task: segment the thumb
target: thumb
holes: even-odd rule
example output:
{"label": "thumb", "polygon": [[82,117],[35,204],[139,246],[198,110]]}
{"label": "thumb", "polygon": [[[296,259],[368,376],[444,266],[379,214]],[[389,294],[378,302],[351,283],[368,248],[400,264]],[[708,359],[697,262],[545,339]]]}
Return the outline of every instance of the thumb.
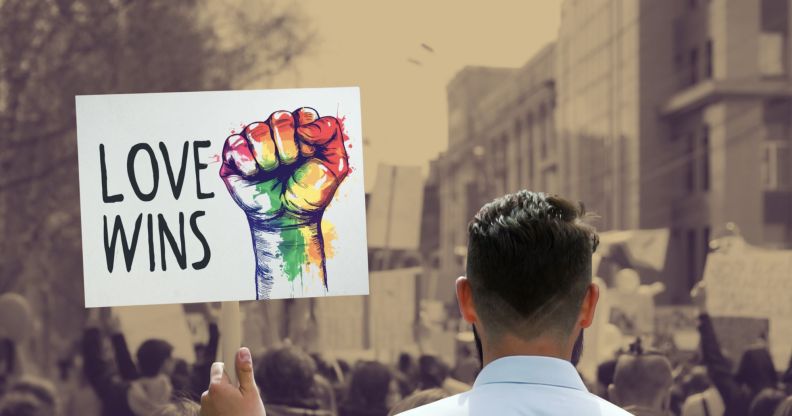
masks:
{"label": "thumb", "polygon": [[236,365],[237,377],[239,381],[240,390],[244,396],[251,394],[259,395],[258,389],[255,383],[252,358],[249,348],[243,347],[239,349],[236,358]]}

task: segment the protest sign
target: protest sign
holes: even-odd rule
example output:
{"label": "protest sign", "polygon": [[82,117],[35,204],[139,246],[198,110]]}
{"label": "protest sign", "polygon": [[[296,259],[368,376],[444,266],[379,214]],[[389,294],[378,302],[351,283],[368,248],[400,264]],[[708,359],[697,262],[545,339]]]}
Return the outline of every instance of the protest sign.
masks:
{"label": "protest sign", "polygon": [[[786,368],[792,347],[792,305],[789,301],[789,294],[792,289],[792,251],[776,250],[745,249],[740,252],[720,253],[712,253],[708,256],[704,278],[707,289],[707,308],[710,314],[715,317],[754,318],[769,320],[768,342],[777,368]],[[748,342],[755,340],[744,340]]]}
{"label": "protest sign", "polygon": [[86,307],[368,294],[368,276],[360,104],[358,88],[307,89],[78,96],[76,100],[85,296]]}
{"label": "protest sign", "polygon": [[368,324],[372,347],[385,359],[393,359],[405,346],[415,344],[414,327],[417,310],[415,286],[417,275],[422,271],[419,267],[371,272],[371,284],[372,290],[369,300],[370,307]]}

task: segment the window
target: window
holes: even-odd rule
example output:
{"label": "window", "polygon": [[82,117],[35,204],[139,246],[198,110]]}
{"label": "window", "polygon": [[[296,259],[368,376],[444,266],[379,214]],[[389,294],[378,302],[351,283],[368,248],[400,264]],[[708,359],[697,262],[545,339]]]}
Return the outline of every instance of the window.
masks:
{"label": "window", "polygon": [[697,248],[698,246],[696,236],[696,228],[687,229],[686,236],[686,255],[685,257],[687,261],[687,276],[688,288],[691,289],[696,284],[699,279],[697,261]]}
{"label": "window", "polygon": [[788,128],[792,114],[792,100],[783,98],[781,99],[773,99],[765,101],[763,107],[763,120],[766,125],[768,132],[766,140],[790,140],[790,136]]}
{"label": "window", "polygon": [[706,41],[705,48],[705,68],[704,79],[711,79],[713,76],[713,42],[711,39]]}
{"label": "window", "polygon": [[708,191],[710,187],[710,149],[709,130],[709,126],[705,125],[702,130],[702,134],[700,144],[701,148],[699,150],[701,174],[701,181],[702,191]]}
{"label": "window", "polygon": [[687,161],[686,166],[686,173],[685,178],[687,191],[690,193],[694,192],[696,190],[695,171],[695,167],[696,161],[695,156],[695,134],[689,133],[686,138],[686,150],[685,157]]}
{"label": "window", "polygon": [[766,141],[763,145],[762,153],[761,174],[762,185],[764,189],[769,191],[782,190],[787,190],[792,188],[792,152],[788,141]]}
{"label": "window", "polygon": [[787,224],[792,226],[792,191],[766,191],[764,194],[764,222],[768,224]]}
{"label": "window", "polygon": [[698,81],[698,51],[695,47],[689,51],[689,85],[695,85]]}
{"label": "window", "polygon": [[787,33],[788,29],[788,7],[787,0],[761,0],[761,32],[772,32]]}

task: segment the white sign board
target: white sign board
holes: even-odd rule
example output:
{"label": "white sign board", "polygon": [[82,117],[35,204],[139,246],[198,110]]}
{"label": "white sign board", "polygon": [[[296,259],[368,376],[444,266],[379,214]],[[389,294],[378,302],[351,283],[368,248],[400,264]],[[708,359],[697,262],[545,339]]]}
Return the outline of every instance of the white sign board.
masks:
{"label": "white sign board", "polygon": [[792,251],[773,251],[751,250],[743,253],[721,254],[713,253],[708,256],[704,277],[707,289],[707,308],[710,315],[717,317],[765,318],[769,320],[769,340],[771,352],[777,368],[786,368],[792,348],[792,305],[789,301],[789,293],[792,293]]}
{"label": "white sign board", "polygon": [[368,294],[368,276],[360,101],[358,88],[307,89],[77,96],[76,100],[85,296],[86,307]]}

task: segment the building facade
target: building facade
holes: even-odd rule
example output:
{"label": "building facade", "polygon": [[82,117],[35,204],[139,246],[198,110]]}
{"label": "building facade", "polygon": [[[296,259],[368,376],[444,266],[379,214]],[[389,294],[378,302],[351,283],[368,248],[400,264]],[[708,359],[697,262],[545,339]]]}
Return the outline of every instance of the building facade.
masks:
{"label": "building facade", "polygon": [[565,158],[562,193],[582,200],[602,217],[599,229],[671,228],[671,237],[665,270],[660,276],[668,288],[661,301],[679,303],[687,301],[687,293],[703,273],[710,238],[730,222],[736,223],[749,244],[787,249],[792,241],[792,178],[790,147],[790,77],[789,0],[678,0],[662,2],[643,0],[568,0],[564,2],[557,49],[558,89],[557,129]]}
{"label": "building facade", "polygon": [[549,191],[560,189],[558,156],[555,144],[554,113],[555,103],[553,74],[555,65],[554,46],[550,44],[522,67],[516,69],[468,67],[459,72],[448,86],[449,126],[449,149],[434,162],[432,168],[439,204],[439,238],[436,260],[438,275],[437,298],[448,301],[454,301],[453,280],[464,272],[467,237],[467,224],[483,204],[500,195],[535,185]]}
{"label": "building facade", "polygon": [[449,148],[434,164],[439,205],[440,238],[436,255],[437,268],[449,289],[445,300],[453,300],[451,279],[463,272],[467,223],[483,203],[497,196],[523,188],[554,192],[585,203],[588,210],[600,215],[596,225],[600,231],[667,228],[671,231],[665,267],[661,273],[647,274],[647,282],[662,280],[667,288],[658,300],[662,303],[687,303],[690,288],[702,277],[711,238],[720,234],[729,222],[736,224],[748,243],[769,248],[792,248],[792,52],[789,23],[792,18],[792,0],[668,0],[566,0],[563,4],[558,39],[519,69],[465,68],[448,84]]}

